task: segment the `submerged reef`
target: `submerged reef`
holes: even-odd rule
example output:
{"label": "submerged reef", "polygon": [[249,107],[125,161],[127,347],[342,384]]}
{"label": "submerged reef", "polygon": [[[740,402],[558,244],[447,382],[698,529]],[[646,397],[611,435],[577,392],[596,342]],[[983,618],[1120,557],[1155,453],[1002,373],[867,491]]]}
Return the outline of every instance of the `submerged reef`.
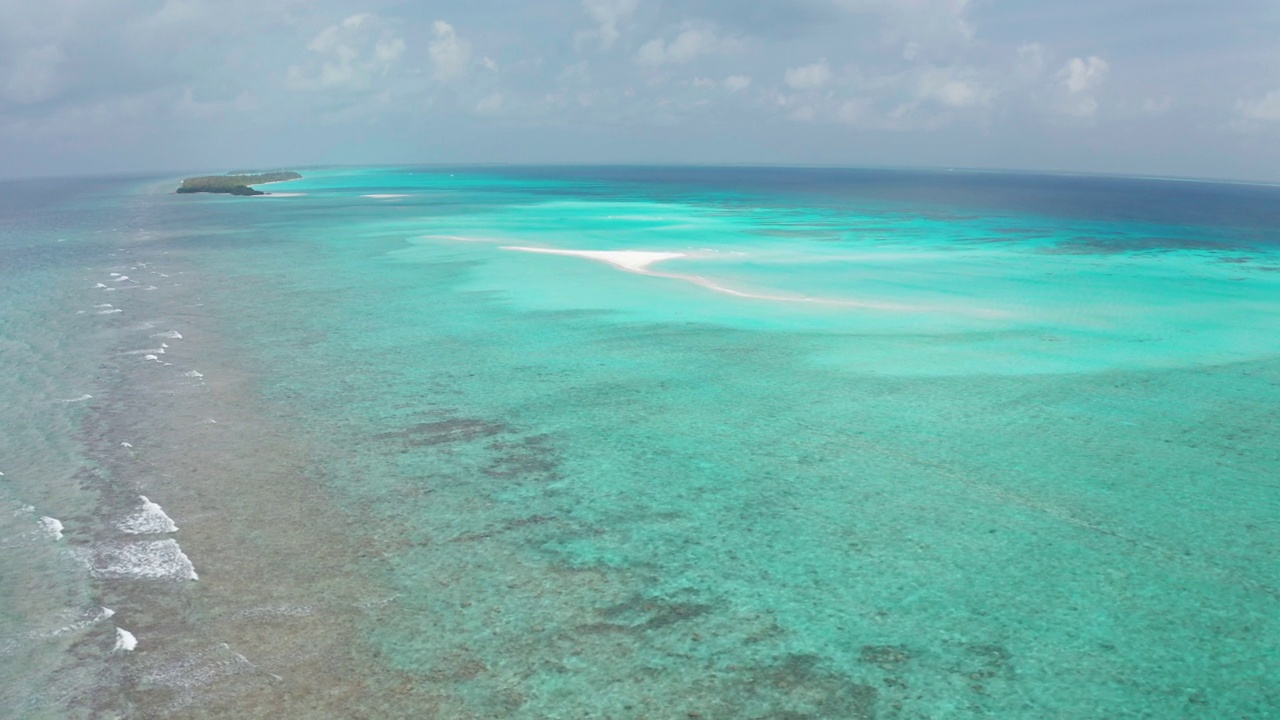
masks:
{"label": "submerged reef", "polygon": [[301,174],[286,171],[257,174],[237,174],[193,177],[184,179],[176,192],[181,194],[186,193],[218,193],[238,195],[262,195],[267,193],[250,187],[254,185],[300,179]]}

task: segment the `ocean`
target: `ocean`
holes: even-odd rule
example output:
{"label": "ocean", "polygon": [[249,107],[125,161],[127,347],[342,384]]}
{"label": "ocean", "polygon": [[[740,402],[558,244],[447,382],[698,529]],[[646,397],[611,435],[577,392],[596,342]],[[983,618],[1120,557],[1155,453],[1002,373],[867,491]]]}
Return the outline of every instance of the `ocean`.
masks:
{"label": "ocean", "polygon": [[1143,178],[838,168],[473,167],[314,168],[258,197],[172,194],[180,178],[139,176],[0,182],[0,718],[230,717],[647,718],[1271,718],[1280,711],[1280,187]]}

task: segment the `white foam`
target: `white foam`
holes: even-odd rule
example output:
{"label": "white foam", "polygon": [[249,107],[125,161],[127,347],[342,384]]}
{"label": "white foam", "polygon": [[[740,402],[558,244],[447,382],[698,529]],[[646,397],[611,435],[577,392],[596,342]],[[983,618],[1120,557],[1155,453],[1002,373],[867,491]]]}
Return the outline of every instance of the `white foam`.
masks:
{"label": "white foam", "polygon": [[93,398],[93,395],[85,394],[77,398],[69,399],[61,399],[60,402],[67,403],[72,403],[81,402],[89,400]]}
{"label": "white foam", "polygon": [[173,330],[151,335],[152,338],[171,339],[183,339],[183,336],[178,332]]}
{"label": "white foam", "polygon": [[150,541],[114,543],[100,543],[91,548],[88,559],[91,572],[95,577],[105,579],[146,579],[197,580],[198,576],[191,561],[173,539]]}
{"label": "white foam", "polygon": [[124,310],[116,308],[117,309],[101,310],[96,313],[98,315],[106,315],[122,313]]}
{"label": "white foam", "polygon": [[124,352],[123,355],[137,355],[160,354],[164,352],[164,348],[153,348],[149,349],[144,349]]}
{"label": "white foam", "polygon": [[[68,624],[50,632],[36,634],[41,635],[46,634],[51,637],[57,637],[82,630],[103,620],[111,618],[115,613],[115,611],[105,607],[100,607],[99,611],[95,613],[92,617]],[[86,613],[82,613],[80,617],[84,618]]]}
{"label": "white foam", "polygon": [[130,632],[118,627],[116,629],[116,642],[113,651],[133,651],[137,646],[137,638]]}
{"label": "white foam", "polygon": [[58,540],[62,539],[63,535],[64,526],[62,522],[55,518],[44,516],[39,519],[42,528],[53,540]]}
{"label": "white foam", "polygon": [[607,251],[571,250],[514,246],[506,246],[501,249],[537,253],[582,257],[602,261],[619,268],[633,272],[644,273],[650,265],[666,260],[687,257],[687,253],[673,252],[638,251]]}
{"label": "white foam", "polygon": [[[120,282],[129,281],[130,279],[127,275],[120,275],[114,278],[111,282]],[[117,275],[114,272],[113,275]]]}
{"label": "white foam", "polygon": [[184,372],[184,376],[192,378],[200,378],[204,377],[203,374],[195,370],[192,370],[185,373]]}
{"label": "white foam", "polygon": [[367,194],[362,196],[363,197],[373,199],[393,199],[409,197],[409,195],[403,194]]}
{"label": "white foam", "polygon": [[101,288],[104,289],[110,289],[112,288],[108,288],[108,286],[100,282],[95,284],[94,288],[97,289]]}
{"label": "white foam", "polygon": [[112,277],[117,277],[121,276],[121,273],[115,272],[110,273],[111,278]]}
{"label": "white foam", "polygon": [[108,309],[114,307],[111,303],[107,303],[102,304],[94,305],[93,308],[98,309]]}
{"label": "white foam", "polygon": [[131,448],[134,446],[130,443],[121,441],[120,445],[125,448]]}
{"label": "white foam", "polygon": [[139,496],[143,506],[132,515],[116,525],[123,532],[129,534],[155,534],[176,532],[178,528],[172,519],[165,513],[160,505],[151,501],[145,496]]}
{"label": "white foam", "polygon": [[149,354],[145,356],[144,357],[145,360],[150,360],[159,361],[159,359],[157,355],[151,354]]}

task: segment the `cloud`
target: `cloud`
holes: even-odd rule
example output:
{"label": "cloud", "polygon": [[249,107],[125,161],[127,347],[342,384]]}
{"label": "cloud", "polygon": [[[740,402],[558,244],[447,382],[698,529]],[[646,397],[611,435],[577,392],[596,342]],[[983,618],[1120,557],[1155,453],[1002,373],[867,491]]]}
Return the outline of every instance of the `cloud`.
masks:
{"label": "cloud", "polygon": [[841,10],[856,14],[868,14],[878,16],[882,27],[882,37],[889,42],[906,42],[903,53],[913,60],[927,47],[967,42],[973,39],[976,29],[967,17],[972,4],[971,0],[826,0],[827,4]]}
{"label": "cloud", "polygon": [[851,124],[856,124],[863,120],[871,109],[873,104],[870,100],[863,98],[857,98],[844,101],[839,107],[836,112],[837,119],[841,122]]}
{"label": "cloud", "polygon": [[1066,114],[1085,118],[1094,116],[1100,106],[1092,93],[1105,82],[1110,70],[1109,64],[1097,55],[1086,58],[1071,58],[1056,75],[1065,92],[1059,99],[1058,108]]}
{"label": "cloud", "polygon": [[1280,122],[1280,90],[1274,90],[1257,98],[1238,101],[1235,108],[1238,118],[1248,123],[1265,122]]}
{"label": "cloud", "polygon": [[692,87],[700,89],[723,89],[733,93],[737,93],[750,87],[752,83],[752,77],[741,75],[734,75],[726,78],[722,81],[717,81],[713,79],[704,77],[698,77],[688,82]]}
{"label": "cloud", "polygon": [[66,54],[55,44],[45,44],[23,50],[10,62],[7,75],[0,90],[0,96],[11,102],[19,104],[31,104],[40,102],[54,96],[59,82],[59,74],[67,59]]}
{"label": "cloud", "polygon": [[805,66],[787,69],[784,78],[786,84],[796,90],[816,90],[825,86],[834,78],[834,74],[827,62],[824,60]]}
{"label": "cloud", "polygon": [[651,66],[686,63],[700,56],[734,51],[741,45],[740,41],[735,38],[721,36],[713,26],[703,23],[684,23],[675,36],[669,40],[661,38],[655,38],[641,46],[636,55],[636,62],[642,65]]}
{"label": "cloud", "polygon": [[338,23],[324,29],[308,43],[307,48],[315,57],[308,62],[291,65],[287,72],[287,82],[292,88],[303,90],[326,89],[365,90],[370,88],[375,78],[385,76],[404,54],[406,47],[404,40],[390,33],[381,19],[369,12],[350,16]]}
{"label": "cloud", "polygon": [[917,81],[918,94],[923,99],[927,99],[948,108],[964,108],[988,104],[996,92],[975,79],[976,71],[966,68],[950,67],[948,68],[931,68],[921,73]]}
{"label": "cloud", "polygon": [[435,39],[428,44],[428,52],[433,68],[433,77],[440,82],[450,82],[461,77],[466,73],[471,57],[471,46],[469,42],[459,37],[451,23],[436,19],[431,27]]}
{"label": "cloud", "polygon": [[1109,72],[1109,64],[1097,56],[1091,56],[1087,59],[1073,58],[1059,71],[1058,76],[1071,93],[1081,93],[1092,89],[1104,82]]}
{"label": "cloud", "polygon": [[596,29],[578,32],[575,39],[579,46],[590,41],[596,41],[601,49],[610,49],[620,37],[620,25],[629,22],[638,4],[638,0],[583,0],[582,4],[583,8],[596,24]]}

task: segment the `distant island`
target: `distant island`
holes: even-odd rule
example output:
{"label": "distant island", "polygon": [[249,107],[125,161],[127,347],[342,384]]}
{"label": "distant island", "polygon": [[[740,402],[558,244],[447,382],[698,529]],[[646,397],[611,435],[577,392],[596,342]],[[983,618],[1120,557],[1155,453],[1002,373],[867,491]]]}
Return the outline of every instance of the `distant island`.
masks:
{"label": "distant island", "polygon": [[272,172],[259,174],[235,174],[193,177],[184,179],[176,193],[219,193],[250,196],[267,194],[262,191],[254,189],[254,185],[300,179],[301,175],[295,172]]}

